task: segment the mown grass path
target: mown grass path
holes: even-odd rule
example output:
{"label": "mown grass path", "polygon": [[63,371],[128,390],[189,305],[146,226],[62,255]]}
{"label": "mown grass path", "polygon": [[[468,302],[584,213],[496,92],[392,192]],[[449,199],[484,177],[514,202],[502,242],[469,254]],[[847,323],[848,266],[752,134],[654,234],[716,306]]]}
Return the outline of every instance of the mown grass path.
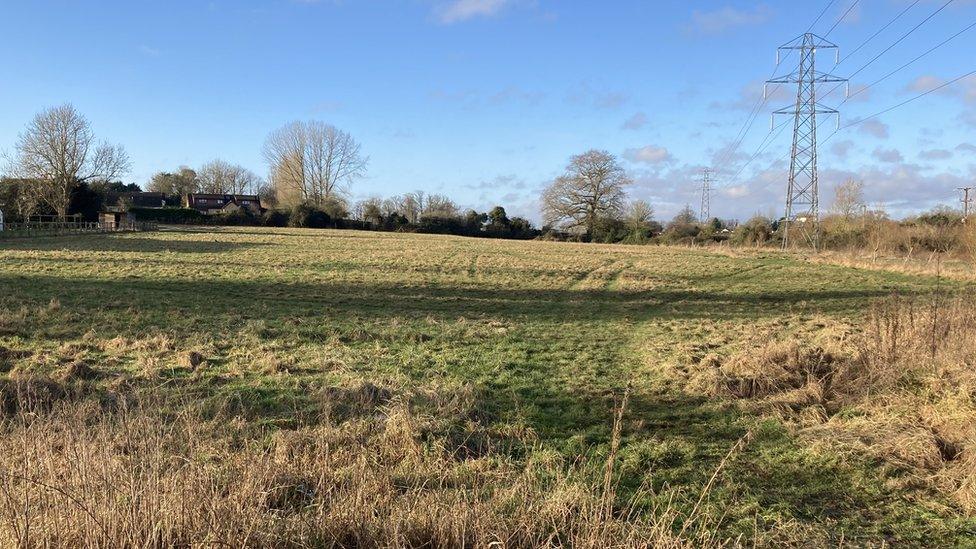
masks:
{"label": "mown grass path", "polygon": [[[726,354],[755,343],[756,337],[816,337],[825,331],[854,329],[871,300],[892,293],[932,292],[935,279],[806,263],[775,253],[727,255],[689,249],[498,241],[346,231],[232,229],[0,241],[0,345],[34,350],[34,355],[9,367],[41,374],[73,346],[87,348],[88,358],[115,376],[154,379],[162,387],[177,387],[234,407],[253,420],[284,428],[314,415],[311,386],[363,378],[385,386],[473,386],[481,397],[480,413],[500,433],[533,433],[542,448],[598,467],[606,454],[613,405],[628,383],[634,385],[619,465],[625,494],[645,483],[663,494],[677,488],[679,502],[693,502],[725,452],[747,431],[755,433],[751,442],[724,473],[705,505],[731,535],[799,528],[829,531],[835,539],[957,543],[973,531],[973,521],[957,516],[934,496],[896,492],[885,484],[886,472],[857,457],[816,453],[801,446],[779,422],[745,416],[726,405],[686,395],[667,373],[682,371],[709,353]],[[190,373],[179,367],[179,353],[196,349],[208,358],[205,370]],[[126,341],[117,354],[91,342]],[[540,448],[511,450],[517,459]],[[661,500],[646,496],[648,507]],[[154,340],[166,349],[154,353]]]}

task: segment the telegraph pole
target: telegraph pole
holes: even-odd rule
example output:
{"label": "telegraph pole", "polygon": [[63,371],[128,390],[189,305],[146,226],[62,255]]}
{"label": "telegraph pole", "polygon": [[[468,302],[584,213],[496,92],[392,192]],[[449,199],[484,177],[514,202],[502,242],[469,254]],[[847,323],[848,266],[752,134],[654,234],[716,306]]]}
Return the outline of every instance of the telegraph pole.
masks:
{"label": "telegraph pole", "polygon": [[707,223],[710,218],[710,204],[712,176],[712,170],[708,168],[704,168],[701,175],[702,189],[700,216],[701,223]]}
{"label": "telegraph pole", "polygon": [[967,221],[970,213],[971,201],[970,193],[974,190],[974,187],[962,187],[957,190],[964,192],[964,197],[960,200],[963,204],[964,214],[963,218],[964,222]]}
{"label": "telegraph pole", "polygon": [[816,70],[816,54],[818,50],[835,49],[835,65],[839,60],[838,46],[812,33],[805,34],[777,49],[777,64],[783,51],[796,50],[800,53],[800,62],[796,72],[769,80],[767,84],[798,84],[795,105],[774,111],[773,115],[790,115],[794,117],[794,130],[784,223],[783,248],[790,246],[790,229],[794,224],[816,250],[819,244],[820,218],[817,157],[817,114],[837,114],[839,128],[839,112],[818,102],[817,85],[825,83],[845,83],[846,79]]}

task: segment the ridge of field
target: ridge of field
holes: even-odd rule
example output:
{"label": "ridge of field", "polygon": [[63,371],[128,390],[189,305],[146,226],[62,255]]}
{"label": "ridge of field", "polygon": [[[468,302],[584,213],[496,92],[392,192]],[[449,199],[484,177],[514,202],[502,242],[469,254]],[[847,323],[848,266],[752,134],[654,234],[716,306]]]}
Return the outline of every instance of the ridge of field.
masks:
{"label": "ridge of field", "polygon": [[[524,460],[550,452],[599,470],[608,455],[614,405],[629,383],[632,387],[620,455],[622,493],[632,496],[642,484],[655,489],[639,503],[646,512],[667,500],[690,508],[731,446],[749,431],[750,441],[728,466],[703,504],[727,536],[754,537],[760,531],[793,528],[827,539],[857,542],[962,543],[976,526],[939,495],[887,482],[899,473],[863,457],[806,448],[780,421],[747,415],[728,405],[684,393],[671,376],[711,353],[725,355],[745,349],[759,336],[776,339],[838,337],[855,330],[871,300],[893,294],[924,294],[953,282],[890,272],[809,263],[778,252],[720,255],[701,249],[508,241],[352,231],[217,229],[0,241],[0,346],[24,352],[9,363],[7,375],[51,375],[71,360],[84,360],[104,374],[93,385],[116,389],[122,380],[210,403],[274,430],[316,420],[316,389],[365,381],[380,387],[471,387],[478,394],[480,417],[490,425],[489,440],[528,439],[537,443],[506,448],[513,460]],[[187,366],[185,356],[192,351],[204,364]]]}

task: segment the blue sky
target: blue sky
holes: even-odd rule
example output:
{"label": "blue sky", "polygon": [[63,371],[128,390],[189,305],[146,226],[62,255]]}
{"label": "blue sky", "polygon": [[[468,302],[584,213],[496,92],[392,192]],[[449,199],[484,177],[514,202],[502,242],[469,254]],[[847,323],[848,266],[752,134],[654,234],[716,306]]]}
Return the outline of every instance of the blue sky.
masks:
{"label": "blue sky", "polygon": [[[769,132],[769,112],[792,101],[787,92],[773,95],[735,154],[726,154],[775,67],[775,47],[804,32],[830,0],[658,2],[631,0],[597,2],[542,0],[328,0],[102,1],[6,0],[0,21],[2,72],[0,83],[0,149],[11,151],[19,131],[40,109],[70,101],[91,120],[98,137],[126,146],[134,166],[126,180],[144,184],[154,172],[221,158],[267,174],[260,150],[268,132],[295,119],[321,119],[352,133],[370,157],[369,175],[352,187],[350,199],[422,190],[447,194],[464,206],[486,209],[497,203],[537,221],[539,189],[560,172],[570,156],[593,147],[619,155],[636,181],[629,194],[649,200],[665,220],[687,203],[698,206],[697,171],[708,165],[720,170],[712,214],[743,219],[755,213],[780,214],[785,193],[789,130],[734,178]],[[976,182],[976,78],[969,78],[902,108],[839,133],[821,148],[820,164],[825,205],[835,184],[849,177],[863,178],[869,199],[898,216],[956,200],[955,187]],[[850,123],[976,68],[972,47],[976,28],[842,106],[842,124]],[[855,91],[976,21],[976,1],[958,0],[854,78]],[[912,2],[908,0],[862,0],[829,35],[845,54],[868,38]],[[832,71],[842,76],[852,73],[945,3],[941,0],[922,0],[892,26]],[[855,0],[835,0],[813,31],[825,34]],[[834,120],[823,120],[821,136],[832,133]],[[823,102],[837,106],[844,98],[836,94]],[[788,59],[778,72],[789,72]]]}

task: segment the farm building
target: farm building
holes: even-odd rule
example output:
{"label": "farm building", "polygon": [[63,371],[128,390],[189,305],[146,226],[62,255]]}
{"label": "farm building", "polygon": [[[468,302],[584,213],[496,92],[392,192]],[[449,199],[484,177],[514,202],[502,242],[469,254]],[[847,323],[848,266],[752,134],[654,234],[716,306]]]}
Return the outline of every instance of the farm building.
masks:
{"label": "farm building", "polygon": [[130,213],[122,211],[104,211],[99,213],[99,225],[104,230],[117,230],[125,226],[128,226],[136,221]]}
{"label": "farm building", "polygon": [[112,193],[107,196],[104,210],[99,213],[98,217],[99,225],[105,230],[116,230],[124,226],[135,222],[134,218],[129,212],[129,208],[147,208],[158,209],[166,206],[166,197],[163,193],[155,192],[126,192],[122,193]]}
{"label": "farm building", "polygon": [[255,213],[260,213],[261,209],[260,198],[255,195],[213,194],[207,194],[196,193],[185,196],[183,207],[193,209],[209,215],[229,213],[243,209],[247,209]]}

